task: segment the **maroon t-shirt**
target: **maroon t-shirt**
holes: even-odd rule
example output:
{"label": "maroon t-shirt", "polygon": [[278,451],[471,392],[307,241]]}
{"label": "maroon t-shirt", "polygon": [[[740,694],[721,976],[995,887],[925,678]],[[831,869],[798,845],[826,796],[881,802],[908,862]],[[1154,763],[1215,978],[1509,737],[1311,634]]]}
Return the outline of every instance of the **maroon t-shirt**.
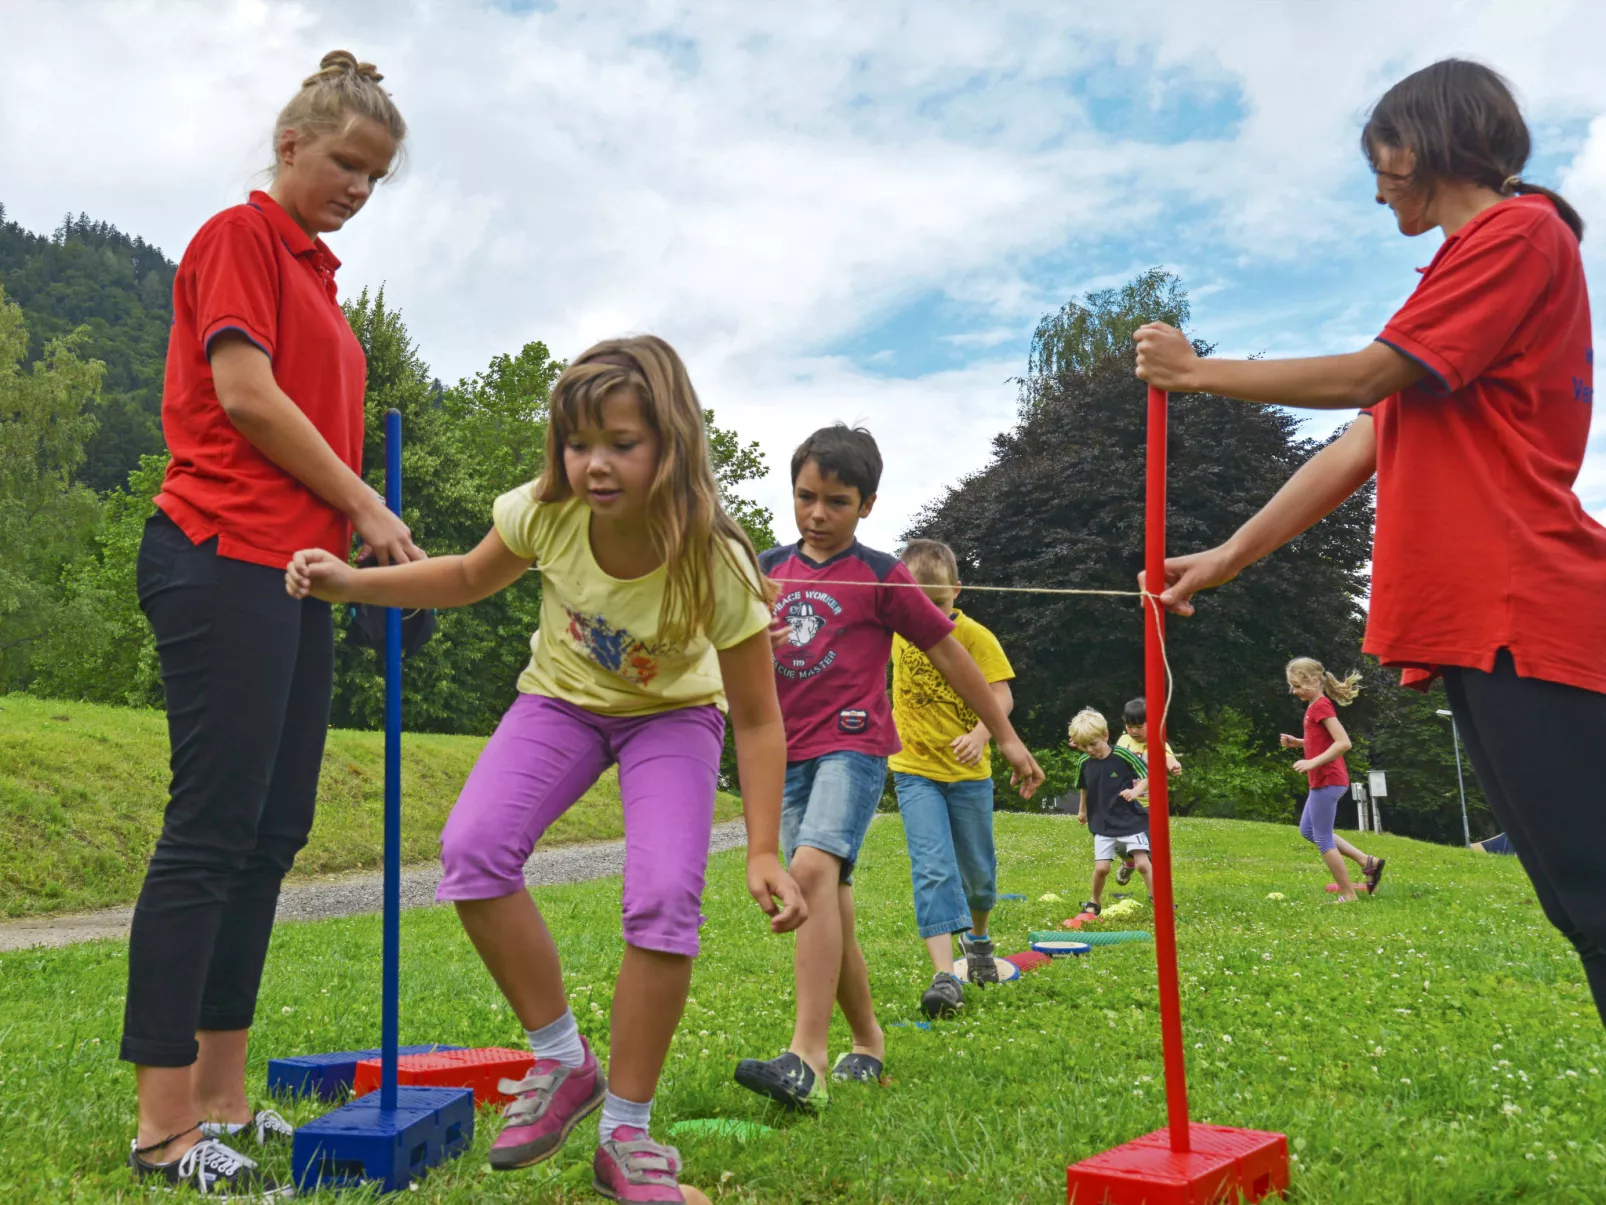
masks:
{"label": "maroon t-shirt", "polygon": [[856,543],[822,564],[803,556],[797,544],[773,548],[760,555],[760,565],[766,576],[775,581],[778,594],[772,613],[790,628],[789,640],[775,656],[778,692],[786,729],[788,762],[796,762],[843,750],[885,757],[902,748],[892,718],[887,691],[887,671],[894,632],[925,653],[952,633],[955,624],[918,589],[910,572],[898,559]]}

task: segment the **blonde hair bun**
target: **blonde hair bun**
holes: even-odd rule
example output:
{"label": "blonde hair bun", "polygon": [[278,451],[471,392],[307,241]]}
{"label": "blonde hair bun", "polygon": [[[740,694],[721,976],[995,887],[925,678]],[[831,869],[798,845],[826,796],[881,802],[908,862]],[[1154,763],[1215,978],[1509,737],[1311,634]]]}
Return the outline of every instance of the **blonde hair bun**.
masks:
{"label": "blonde hair bun", "polygon": [[341,75],[352,75],[376,83],[382,81],[384,77],[373,63],[362,63],[351,52],[337,49],[329,52],[321,58],[319,71],[303,80],[303,87],[309,87],[322,80]]}

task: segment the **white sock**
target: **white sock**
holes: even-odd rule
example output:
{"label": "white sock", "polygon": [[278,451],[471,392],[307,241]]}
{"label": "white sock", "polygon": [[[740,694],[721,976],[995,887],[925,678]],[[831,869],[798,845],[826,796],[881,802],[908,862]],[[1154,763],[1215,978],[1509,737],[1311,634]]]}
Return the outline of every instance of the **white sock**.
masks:
{"label": "white sock", "polygon": [[635,1127],[644,1133],[648,1132],[653,1104],[651,1100],[641,1103],[625,1100],[608,1091],[605,1096],[599,1128],[601,1141],[607,1141],[621,1125]]}
{"label": "white sock", "polygon": [[545,1059],[555,1060],[568,1067],[579,1068],[585,1061],[585,1054],[576,1020],[571,1010],[566,1010],[560,1018],[537,1030],[527,1030],[526,1035],[530,1048],[538,1060]]}

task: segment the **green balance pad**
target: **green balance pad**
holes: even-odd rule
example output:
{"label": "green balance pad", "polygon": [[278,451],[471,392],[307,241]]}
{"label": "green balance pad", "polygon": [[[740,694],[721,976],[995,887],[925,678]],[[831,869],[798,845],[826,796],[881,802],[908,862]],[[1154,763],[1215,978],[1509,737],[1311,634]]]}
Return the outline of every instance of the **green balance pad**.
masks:
{"label": "green balance pad", "polygon": [[1058,941],[1075,941],[1085,943],[1092,946],[1152,941],[1152,935],[1146,931],[1097,931],[1083,929],[1071,930],[1033,931],[1028,935],[1031,942]]}
{"label": "green balance pad", "polygon": [[733,1137],[743,1142],[773,1133],[773,1128],[758,1123],[734,1118],[702,1118],[685,1120],[672,1125],[669,1130],[671,1136],[708,1136]]}

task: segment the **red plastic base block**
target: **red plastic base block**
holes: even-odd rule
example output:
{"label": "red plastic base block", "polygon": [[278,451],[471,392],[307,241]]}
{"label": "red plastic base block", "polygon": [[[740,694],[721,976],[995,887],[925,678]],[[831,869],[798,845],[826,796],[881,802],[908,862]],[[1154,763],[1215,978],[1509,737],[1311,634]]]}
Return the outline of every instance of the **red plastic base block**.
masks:
{"label": "red plastic base block", "polygon": [[1011,962],[1024,974],[1039,969],[1052,961],[1051,956],[1034,951],[1029,950],[1020,953],[1003,956],[1005,960]]}
{"label": "red plastic base block", "polygon": [[1163,1128],[1071,1166],[1067,1173],[1068,1202],[1072,1205],[1215,1205],[1234,1202],[1257,1202],[1274,1193],[1282,1195],[1290,1185],[1287,1140],[1283,1134],[1193,1123],[1189,1128],[1191,1151],[1182,1155],[1170,1151],[1169,1131]]}
{"label": "red plastic base block", "polygon": [[[441,1087],[463,1087],[473,1089],[476,1107],[488,1103],[508,1103],[512,1098],[501,1093],[497,1087],[499,1079],[523,1080],[533,1064],[534,1056],[530,1051],[501,1048],[477,1048],[398,1057],[398,1083],[402,1085]],[[353,1089],[355,1095],[360,1096],[379,1089],[381,1076],[381,1059],[367,1059],[357,1064]]]}

